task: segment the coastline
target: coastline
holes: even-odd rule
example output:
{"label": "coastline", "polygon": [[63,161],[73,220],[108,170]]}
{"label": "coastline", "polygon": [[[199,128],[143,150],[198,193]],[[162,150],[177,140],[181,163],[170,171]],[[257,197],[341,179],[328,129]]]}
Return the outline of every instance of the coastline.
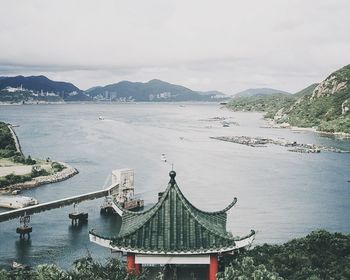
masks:
{"label": "coastline", "polygon": [[17,152],[21,153],[22,154],[23,154],[21,148],[20,141],[19,143],[18,137],[13,128],[11,124],[10,124],[6,127],[8,127],[12,135],[12,137],[15,143],[15,145]]}
{"label": "coastline", "polygon": [[41,185],[54,183],[58,182],[63,181],[70,178],[79,173],[79,171],[75,168],[65,163],[56,161],[66,167],[66,168],[59,172],[46,176],[42,176],[36,177],[29,181],[21,183],[19,183],[8,186],[2,190],[0,190],[0,194],[3,194],[10,193],[14,190],[20,190],[29,189],[37,187]]}
{"label": "coastline", "polygon": [[[46,176],[40,176],[33,178],[29,181],[21,183],[14,184],[6,187],[0,190],[0,194],[6,194],[10,193],[14,190],[21,190],[33,188],[37,187],[41,185],[54,183],[58,182],[63,181],[70,178],[79,173],[77,169],[63,162],[54,161],[66,167],[62,170],[53,174]],[[12,137],[15,143],[16,150],[23,155],[18,137],[14,130],[12,124],[7,125],[12,135]]]}
{"label": "coastline", "polygon": [[314,132],[319,134],[330,135],[335,137],[344,138],[350,138],[350,133],[340,132],[329,132],[317,130],[317,128],[313,127],[304,127],[292,126],[288,123],[280,123],[282,124],[276,123],[274,119],[266,119],[263,117],[267,124],[266,128],[272,128],[289,129],[293,131],[307,131]]}

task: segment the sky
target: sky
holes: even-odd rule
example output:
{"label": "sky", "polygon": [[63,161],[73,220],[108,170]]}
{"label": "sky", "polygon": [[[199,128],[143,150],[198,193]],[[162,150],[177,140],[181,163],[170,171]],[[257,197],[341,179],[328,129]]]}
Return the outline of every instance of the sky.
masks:
{"label": "sky", "polygon": [[80,0],[0,0],[0,76],[27,75],[45,75],[51,79],[71,82],[83,89],[127,80],[144,82],[155,78],[186,86],[194,90],[218,90],[229,95],[248,88],[268,87],[295,92],[315,82],[320,82],[332,72],[350,63],[350,0],[226,0]]}

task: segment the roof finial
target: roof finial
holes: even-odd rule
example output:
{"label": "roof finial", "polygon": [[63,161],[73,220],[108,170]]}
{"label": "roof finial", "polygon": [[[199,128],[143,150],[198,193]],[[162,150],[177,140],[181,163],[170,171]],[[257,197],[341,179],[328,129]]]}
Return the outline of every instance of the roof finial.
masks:
{"label": "roof finial", "polygon": [[172,169],[171,169],[173,172],[174,168],[173,170],[174,164],[173,162],[172,164]]}
{"label": "roof finial", "polygon": [[175,182],[175,180],[176,172],[173,170],[169,172],[169,175],[171,179],[170,182]]}

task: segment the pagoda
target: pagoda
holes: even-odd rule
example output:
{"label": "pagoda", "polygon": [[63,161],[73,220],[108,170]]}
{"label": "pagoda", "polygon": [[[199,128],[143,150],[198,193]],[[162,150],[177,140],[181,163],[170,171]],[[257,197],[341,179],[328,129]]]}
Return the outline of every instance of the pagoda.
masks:
{"label": "pagoda", "polygon": [[209,280],[215,280],[218,269],[218,256],[227,253],[232,253],[236,250],[250,246],[254,239],[255,233],[252,229],[250,234],[242,238],[233,238],[231,233],[226,232],[227,213],[237,202],[236,197],[225,209],[214,212],[201,211],[188,201],[179,188],[175,180],[176,172],[171,170],[169,184],[165,191],[159,194],[159,200],[154,206],[147,210],[140,212],[134,212],[122,208],[122,223],[120,231],[115,237],[100,236],[94,229],[89,232],[90,241],[127,255],[127,267],[128,271],[140,272],[142,264],[148,265],[183,264],[209,264]]}

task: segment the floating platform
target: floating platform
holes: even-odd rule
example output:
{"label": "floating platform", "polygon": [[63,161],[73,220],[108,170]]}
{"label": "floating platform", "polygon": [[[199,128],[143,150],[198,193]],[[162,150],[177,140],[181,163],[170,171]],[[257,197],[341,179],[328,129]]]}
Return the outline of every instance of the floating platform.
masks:
{"label": "floating platform", "polygon": [[27,235],[29,240],[30,236],[31,231],[32,233],[32,227],[30,226],[26,227],[28,226],[19,226],[21,227],[17,227],[16,232],[16,233],[20,234],[20,237],[21,239],[25,237],[25,235]]}
{"label": "floating platform", "polygon": [[1,195],[0,198],[0,207],[2,208],[17,209],[35,205],[39,203],[38,202],[35,198],[31,197],[22,196],[14,195]]}
{"label": "floating platform", "polygon": [[69,217],[72,221],[72,224],[84,223],[87,222],[88,218],[88,213],[80,212],[82,213],[71,213],[70,212]]}

